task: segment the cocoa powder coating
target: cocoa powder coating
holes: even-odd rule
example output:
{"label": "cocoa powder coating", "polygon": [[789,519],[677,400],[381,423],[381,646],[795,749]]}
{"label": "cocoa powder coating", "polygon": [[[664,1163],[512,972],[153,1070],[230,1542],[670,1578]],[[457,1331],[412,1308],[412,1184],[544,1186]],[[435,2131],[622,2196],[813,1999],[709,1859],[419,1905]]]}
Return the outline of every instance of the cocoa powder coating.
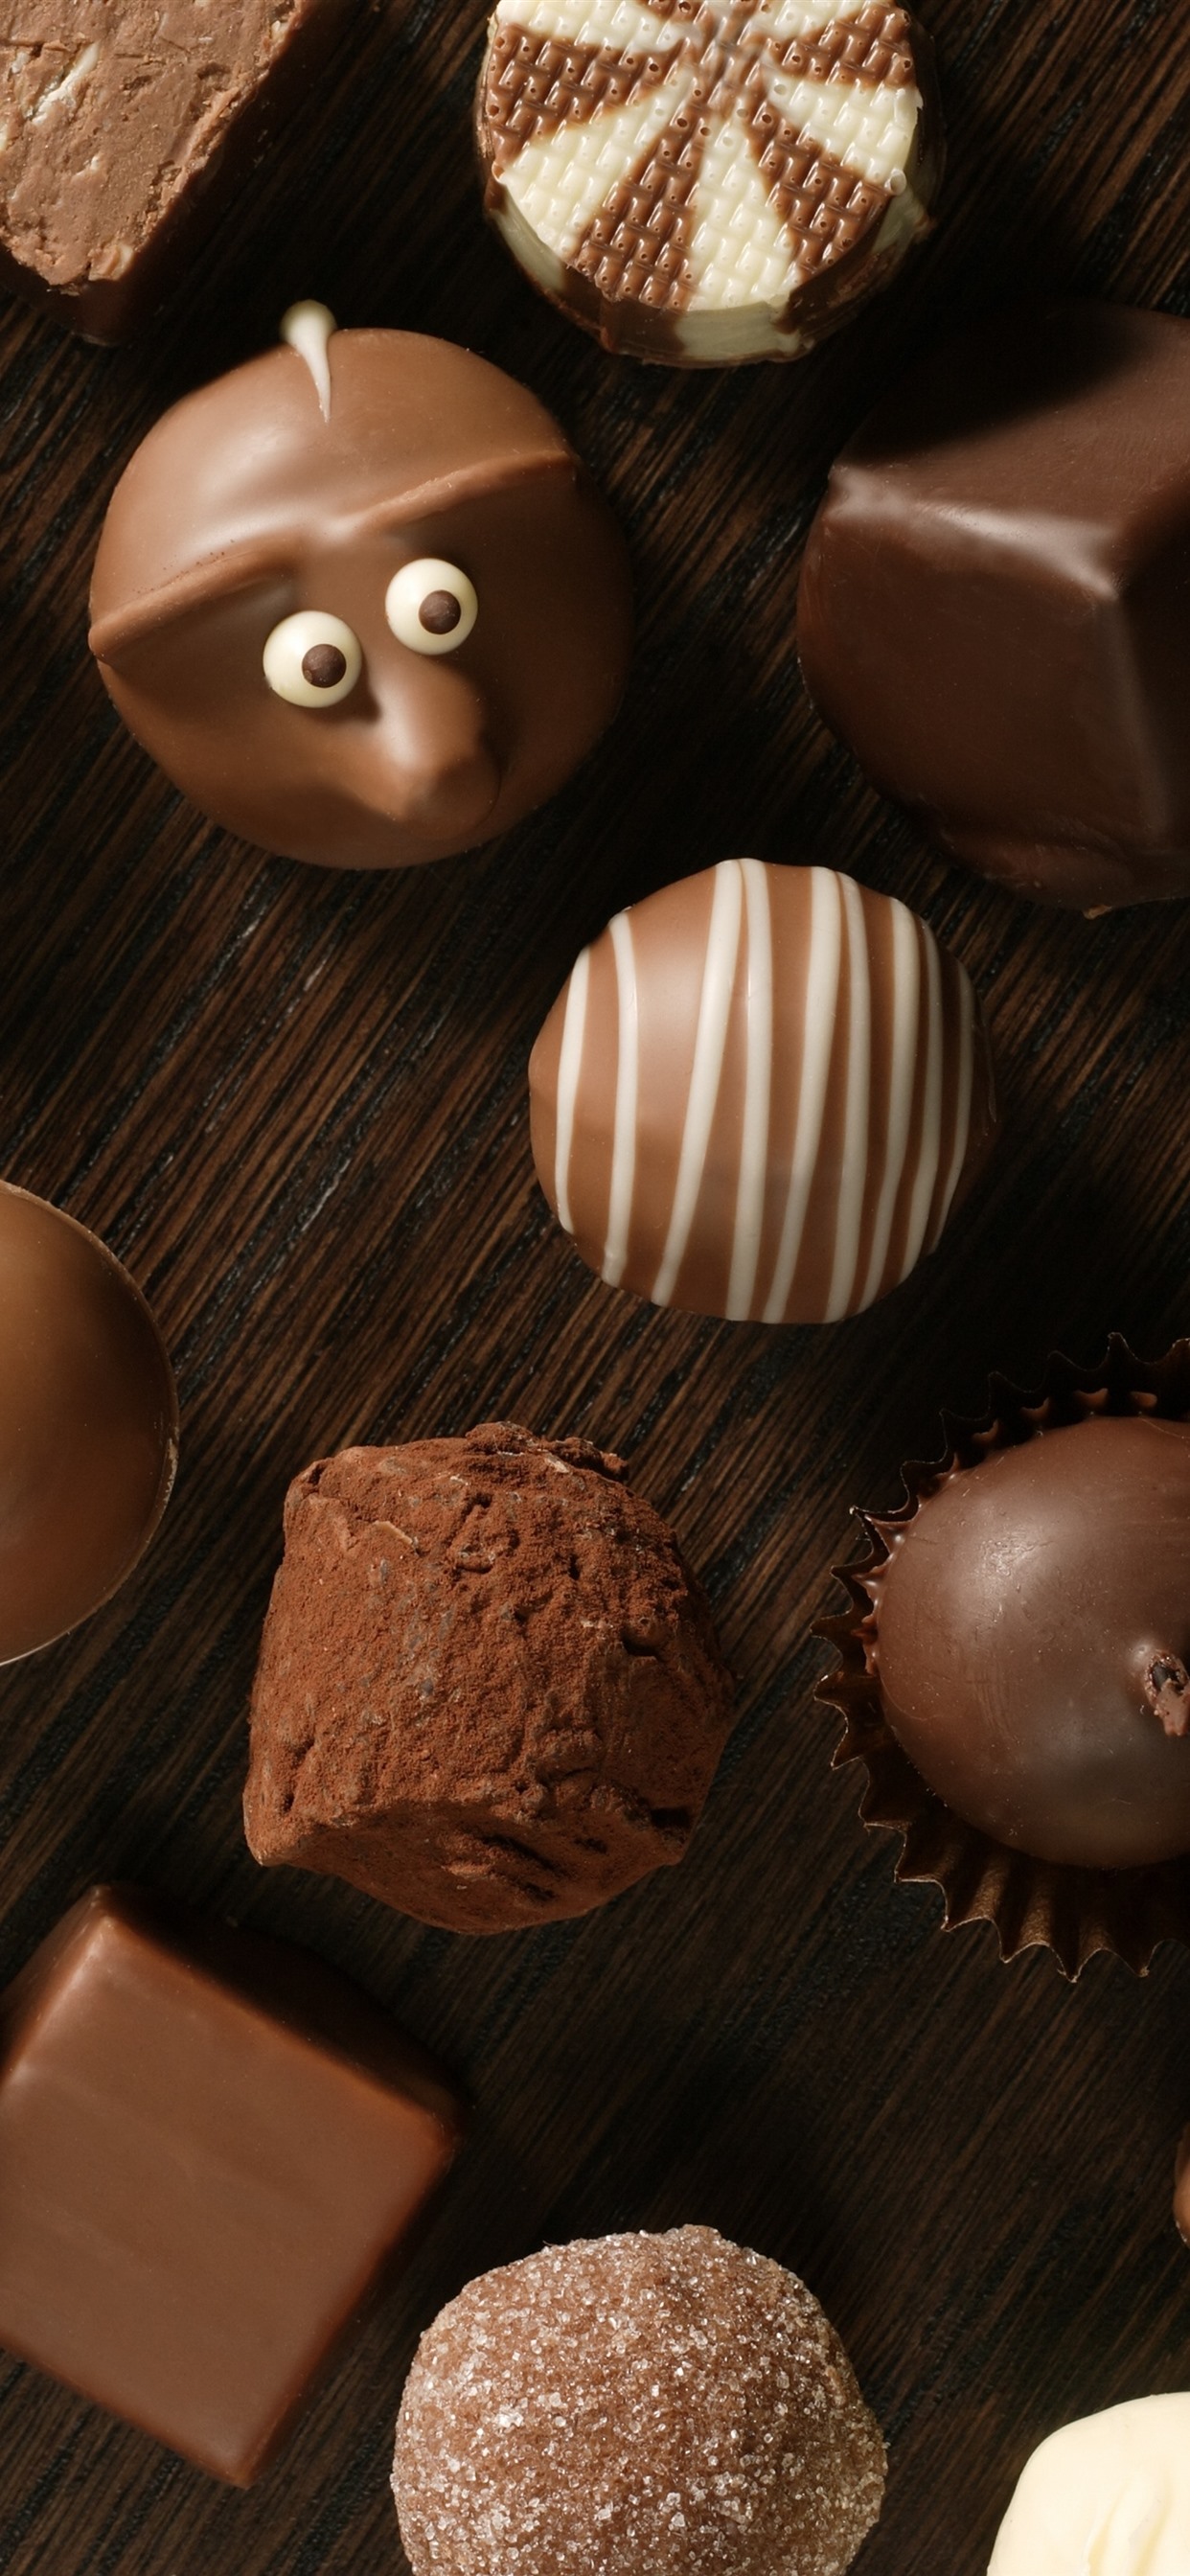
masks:
{"label": "cocoa powder coating", "polygon": [[704,1598],[661,1516],[626,1484],[624,1463],[579,1440],[544,1440],[517,1426],[498,1423],[456,1438],[346,1451],[309,1467],[291,1486],[285,1506],[285,1551],[267,1615],[253,1694],[245,1830],[256,1859],[330,1872],[417,1919],[459,1931],[496,1932],[584,1913],[685,1852],[731,1723],[731,1687]]}
{"label": "cocoa powder coating", "polygon": [[663,2235],[625,2234],[548,2249],[470,2282],[421,2338],[399,2412],[393,2482],[401,2534],[414,2576],[820,2576],[842,2576],[881,2511],[885,2450],[839,2339],[811,2294],[791,2272],[703,2227],[685,2226]]}

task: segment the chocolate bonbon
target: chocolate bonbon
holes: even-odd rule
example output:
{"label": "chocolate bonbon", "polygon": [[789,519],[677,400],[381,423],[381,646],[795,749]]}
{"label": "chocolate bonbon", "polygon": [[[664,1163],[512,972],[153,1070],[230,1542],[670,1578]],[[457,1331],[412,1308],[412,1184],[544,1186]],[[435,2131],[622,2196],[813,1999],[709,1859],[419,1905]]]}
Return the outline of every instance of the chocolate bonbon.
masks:
{"label": "chocolate bonbon", "polygon": [[1014,308],[931,357],[883,402],[839,459],[808,544],[801,581],[797,638],[807,685],[823,715],[880,787],[912,808],[949,853],[1025,895],[1090,910],[1190,894],[1190,601],[1184,573],[1190,534],[1190,324],[1178,318],[1085,301]]}
{"label": "chocolate bonbon", "polygon": [[731,1687],[704,1599],[662,1518],[626,1484],[623,1463],[582,1441],[541,1439],[513,1424],[495,1424],[458,1438],[348,1451],[307,1468],[286,1497],[284,1559],[275,1582],[253,1691],[251,1764],[245,1799],[247,1841],[259,1861],[328,1871],[414,1917],[458,1931],[498,1932],[584,1913],[685,1852],[731,1723]]}
{"label": "chocolate bonbon", "polygon": [[987,2576],[1101,2576],[1183,2576],[1190,2563],[1190,2393],[1144,2397],[1063,2426],[1040,2444],[1026,2464],[993,2550]]}
{"label": "chocolate bonbon", "polygon": [[119,0],[37,0],[37,7],[4,10],[0,51],[0,281],[95,341],[121,341],[140,326],[172,284],[182,285],[207,228],[236,193],[241,204],[247,176],[275,135],[279,120],[318,74],[358,0],[202,0]]}
{"label": "chocolate bonbon", "polygon": [[158,422],[125,469],[109,507],[93,576],[91,643],[107,686],[130,728],[170,777],[213,818],[267,849],[325,865],[376,869],[416,865],[476,846],[519,820],[560,786],[609,722],[622,689],[631,639],[625,550],[614,521],[555,423],[530,393],[488,363],[446,342],[393,331],[336,331],[324,308],[303,306],[286,317],[287,343],[186,398]]}
{"label": "chocolate bonbon", "polygon": [[177,1401],[169,1362],[149,1309],[127,1272],[96,1236],[49,1203],[7,1183],[0,1183],[0,1663],[27,1654],[73,1627],[109,1597],[127,1577],[151,1540],[168,1500],[177,1460]]}
{"label": "chocolate bonbon", "polygon": [[905,1523],[876,1523],[890,1556],[866,1578],[874,1605],[871,1652],[888,1725],[931,1787],[970,1825],[1039,1859],[1096,1868],[1139,1867],[1190,1853],[1190,1422],[1094,1414],[942,1474]]}
{"label": "chocolate bonbon", "polygon": [[896,1285],[934,1245],[995,1128],[995,1101],[986,1033],[969,978],[907,907],[828,869],[783,867],[736,859],[662,890],[619,915],[578,961],[539,1037],[530,1063],[533,1156],[545,1195],[585,1260],[607,1280],[653,1300],[738,1319],[821,1323],[861,1310]]}
{"label": "chocolate bonbon", "polygon": [[611,350],[676,365],[802,356],[893,274],[926,225],[942,172],[941,121],[931,42],[911,12],[886,0],[572,0],[497,0],[479,87],[477,125],[487,208],[513,254],[538,287]]}
{"label": "chocolate bonbon", "polygon": [[132,1888],[96,1888],[65,1917],[1,1999],[0,2136],[0,2342],[227,2482],[249,2485],[277,2451],[310,2389],[451,2160],[459,2137],[459,2103],[445,2079],[356,1988],[306,1951],[239,1931]]}
{"label": "chocolate bonbon", "polygon": [[638,2576],[649,2566],[692,2576],[843,2576],[882,2509],[885,2449],[841,2342],[810,2293],[792,2272],[702,2226],[684,2226],[659,2235],[624,2234],[554,2246],[470,2282],[423,2335],[399,2408],[393,2481],[400,2531],[414,2576]]}
{"label": "chocolate bonbon", "polygon": [[1175,2222],[1185,2242],[1190,2246],[1190,2125],[1181,2138],[1176,2161],[1174,2200],[1174,2214]]}
{"label": "chocolate bonbon", "polygon": [[904,1502],[887,1513],[858,1512],[867,1551],[836,1571],[849,1607],[816,1623],[841,1657],[817,1691],[847,1722],[836,1759],[865,1766],[864,1823],[902,1837],[897,1877],[937,1883],[950,1925],[989,1921],[1005,1959],[1044,1944],[1071,1979],[1102,1949],[1144,1974],[1162,1941],[1190,1941],[1190,1736],[1186,1676],[1190,1541],[1190,1340],[1148,1363],[1113,1335],[1101,1365],[1086,1369],[1054,1354],[1039,1388],[992,1378],[987,1411],[974,1421],[946,1417],[948,1445],[940,1460],[903,1466]]}

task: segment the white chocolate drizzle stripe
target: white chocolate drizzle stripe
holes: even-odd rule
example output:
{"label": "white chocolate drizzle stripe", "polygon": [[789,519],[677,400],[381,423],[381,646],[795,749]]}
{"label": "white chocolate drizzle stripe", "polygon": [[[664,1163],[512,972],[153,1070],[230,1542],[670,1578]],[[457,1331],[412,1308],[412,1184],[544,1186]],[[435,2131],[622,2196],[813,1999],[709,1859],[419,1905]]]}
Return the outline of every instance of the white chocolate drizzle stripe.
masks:
{"label": "white chocolate drizzle stripe", "polygon": [[859,1305],[860,1312],[872,1303],[881,1289],[888,1260],[895,1211],[906,1167],[915,1084],[921,1000],[920,958],[914,917],[902,902],[892,898],[892,1022],[887,1091],[887,1123],[884,1166],[873,1229],[870,1257]]}
{"label": "white chocolate drizzle stripe", "polygon": [[773,1064],[773,968],[771,908],[767,870],[762,863],[748,857],[739,863],[744,883],[747,940],[745,996],[746,1061],[739,1176],[726,1310],[729,1320],[742,1320],[751,1316],[764,1225]]}
{"label": "white chocolate drizzle stripe", "polygon": [[772,1280],[762,1319],[767,1322],[782,1322],[802,1246],[811,1191],[817,1170],[834,1038],[842,959],[841,881],[833,871],[815,866],[811,871],[810,929],[807,944],[802,1047],[796,1085],[796,1123],[788,1192]]}
{"label": "white chocolate drizzle stripe", "polygon": [[921,1256],[941,1159],[943,1094],[943,1021],[940,956],[934,936],[925,923],[918,923],[918,933],[925,951],[928,1025],[921,1132],[900,1277],[907,1277]]}
{"label": "white chocolate drizzle stripe", "polygon": [[636,965],[629,914],[623,911],[609,924],[616,969],[619,1024],[613,1151],[607,1227],[602,1276],[609,1285],[619,1285],[627,1262],[635,1179],[638,1097],[639,1029]]}
{"label": "white chocolate drizzle stripe", "polygon": [[836,1212],[834,1259],[824,1321],[836,1321],[850,1311],[855,1292],[866,1190],[871,1071],[871,1020],[870,975],[866,920],[860,890],[853,880],[844,876],[839,881],[846,916],[849,981],[848,1043],[842,1156]]}
{"label": "white chocolate drizzle stripe", "polygon": [[928,1249],[934,1249],[946,1224],[966,1157],[970,1134],[973,1093],[975,1038],[974,1025],[975,1013],[974,994],[970,979],[963,968],[957,967],[960,1013],[958,1080],[953,1151]]}
{"label": "white chocolate drizzle stripe", "polygon": [[694,1053],[670,1225],[662,1258],[650,1296],[657,1305],[668,1305],[681,1267],[702,1186],[711,1131],[719,1095],[728,1028],[731,1015],[743,906],[743,880],[740,862],[732,860],[717,864],[704,965]]}
{"label": "white chocolate drizzle stripe", "polygon": [[565,1231],[573,1236],[569,1188],[576,1104],[581,1073],[590,976],[590,947],[584,949],[575,963],[568,985],[558,1068],[555,1161],[555,1199],[558,1218]]}

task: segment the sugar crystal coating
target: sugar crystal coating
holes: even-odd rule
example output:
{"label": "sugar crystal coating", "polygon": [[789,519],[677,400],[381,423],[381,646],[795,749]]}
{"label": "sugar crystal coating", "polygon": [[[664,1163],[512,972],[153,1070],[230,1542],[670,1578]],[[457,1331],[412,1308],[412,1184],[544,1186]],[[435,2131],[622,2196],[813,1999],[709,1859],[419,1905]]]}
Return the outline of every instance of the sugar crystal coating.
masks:
{"label": "sugar crystal coating", "polygon": [[805,2285],[783,2267],[700,2226],[660,2234],[622,2234],[551,2248],[470,2282],[422,2337],[399,2410],[393,2483],[402,2538],[415,2576],[643,2576],[842,2576],[881,2511],[885,2450],[839,2339]]}

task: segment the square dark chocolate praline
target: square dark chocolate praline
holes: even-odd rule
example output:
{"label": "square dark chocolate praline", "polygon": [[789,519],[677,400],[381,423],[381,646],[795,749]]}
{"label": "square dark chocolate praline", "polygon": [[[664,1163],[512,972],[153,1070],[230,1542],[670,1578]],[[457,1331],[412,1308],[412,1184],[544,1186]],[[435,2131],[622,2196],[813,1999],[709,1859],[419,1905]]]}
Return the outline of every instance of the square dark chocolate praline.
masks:
{"label": "square dark chocolate praline", "polygon": [[365,1996],[308,1952],[247,1934],[130,1888],[96,1888],[67,1914],[0,2000],[0,2343],[220,2478],[245,2487],[274,2456],[315,2380],[454,2155],[460,2131],[460,2105],[446,2080]]}

